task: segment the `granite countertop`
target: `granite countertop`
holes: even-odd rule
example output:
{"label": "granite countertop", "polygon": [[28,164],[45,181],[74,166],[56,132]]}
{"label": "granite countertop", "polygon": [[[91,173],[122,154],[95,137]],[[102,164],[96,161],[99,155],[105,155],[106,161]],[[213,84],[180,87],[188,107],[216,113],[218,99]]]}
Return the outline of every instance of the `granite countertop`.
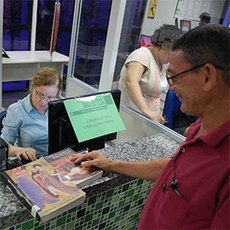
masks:
{"label": "granite countertop", "polygon": [[[112,159],[130,161],[137,161],[153,159],[157,159],[165,157],[171,157],[175,152],[179,144],[177,142],[166,136],[158,133],[158,134],[149,137],[145,137],[135,140],[129,141],[121,144],[115,145],[110,145],[100,151],[104,154],[104,155]],[[8,190],[0,180],[0,229],[7,227],[28,219],[31,218],[31,214],[19,200],[15,197],[13,193]],[[110,188],[117,186],[126,182],[133,179],[133,178],[118,174],[105,172],[101,178],[94,182],[89,186],[83,189],[86,193],[88,197],[97,193],[100,193]]]}

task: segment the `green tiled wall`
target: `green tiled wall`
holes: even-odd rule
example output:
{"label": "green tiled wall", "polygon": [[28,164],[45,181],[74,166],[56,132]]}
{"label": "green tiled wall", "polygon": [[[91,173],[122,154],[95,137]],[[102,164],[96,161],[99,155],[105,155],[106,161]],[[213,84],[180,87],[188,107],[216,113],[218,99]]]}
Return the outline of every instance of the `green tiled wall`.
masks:
{"label": "green tiled wall", "polygon": [[66,212],[54,219],[44,224],[40,224],[36,219],[32,219],[23,223],[18,224],[15,226],[8,228],[8,230],[27,230],[31,229],[40,230],[73,230],[71,229],[79,230],[83,230],[103,229],[107,230],[116,229],[128,229],[132,230],[136,229],[137,224],[140,216],[141,211],[148,195],[153,184],[152,182],[145,181],[137,179],[104,192],[95,196],[90,197],[81,205]]}

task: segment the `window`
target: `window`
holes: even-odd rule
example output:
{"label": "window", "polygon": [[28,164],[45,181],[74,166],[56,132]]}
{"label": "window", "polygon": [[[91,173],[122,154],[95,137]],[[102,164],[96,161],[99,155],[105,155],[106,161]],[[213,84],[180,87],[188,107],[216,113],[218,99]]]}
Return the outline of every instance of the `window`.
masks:
{"label": "window", "polygon": [[[49,50],[50,46],[50,40],[51,36],[54,8],[55,0],[39,0],[38,5],[37,19],[36,42],[35,49],[38,50]],[[60,1],[61,5],[60,10],[61,11],[59,25],[57,42],[56,47],[56,51],[66,55],[68,56],[69,52],[71,36],[72,23],[74,10],[74,0],[63,0],[65,1]]]}
{"label": "window", "polygon": [[30,41],[31,43],[30,36],[31,29],[32,13],[32,9],[33,1],[26,0],[20,1],[16,1],[4,0],[4,4],[3,25],[3,47],[7,50],[29,50],[30,48]]}

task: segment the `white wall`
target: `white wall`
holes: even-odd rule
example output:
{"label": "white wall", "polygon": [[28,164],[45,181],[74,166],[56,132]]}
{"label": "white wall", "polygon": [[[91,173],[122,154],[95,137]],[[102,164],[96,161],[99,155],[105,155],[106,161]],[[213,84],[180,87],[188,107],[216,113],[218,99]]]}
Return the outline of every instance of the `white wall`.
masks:
{"label": "white wall", "polygon": [[[150,0],[147,0],[147,1],[144,18],[143,21],[141,33],[147,35],[152,35],[154,30],[164,24],[175,24],[175,20],[174,15],[177,4],[177,0],[158,0],[158,6],[157,4],[156,14],[154,19],[148,19],[147,17]],[[218,24],[221,17],[225,2],[228,2],[228,0],[210,0],[210,4],[209,8],[208,13],[210,13],[212,19],[212,23],[213,22]],[[191,24],[192,28],[198,26],[199,22],[199,18],[196,19],[198,20],[192,20]]]}
{"label": "white wall", "polygon": [[210,4],[210,7],[209,12],[211,16],[211,21],[215,23],[219,23],[219,20],[221,17],[225,2],[228,2],[228,0],[212,0]]}
{"label": "white wall", "polygon": [[147,35],[152,35],[154,30],[161,26],[163,24],[174,24],[175,21],[174,16],[174,12],[177,4],[177,0],[158,0],[158,6],[157,4],[156,14],[154,19],[148,19],[147,17],[150,0],[148,0],[146,6],[145,13],[142,25],[141,33]]}
{"label": "white wall", "polygon": [[72,77],[73,78],[69,78],[67,82],[65,94],[64,96],[67,97],[73,97],[87,94],[99,92],[95,88],[83,82],[76,78]]}

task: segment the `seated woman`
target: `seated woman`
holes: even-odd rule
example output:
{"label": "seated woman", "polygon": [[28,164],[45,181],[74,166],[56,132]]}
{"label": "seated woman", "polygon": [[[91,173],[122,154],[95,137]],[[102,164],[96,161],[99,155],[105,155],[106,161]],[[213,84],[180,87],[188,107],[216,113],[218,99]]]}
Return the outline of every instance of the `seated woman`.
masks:
{"label": "seated woman", "polygon": [[6,116],[3,120],[3,127],[1,133],[1,138],[5,140],[9,145],[9,156],[16,156],[20,161],[23,156],[25,160],[35,160],[36,158],[47,154],[48,150],[48,102],[51,100],[56,99],[59,92],[61,88],[62,83],[60,74],[54,69],[48,67],[44,67],[39,70],[35,76],[32,81],[32,89],[31,93],[21,100],[9,106],[7,110]]}

